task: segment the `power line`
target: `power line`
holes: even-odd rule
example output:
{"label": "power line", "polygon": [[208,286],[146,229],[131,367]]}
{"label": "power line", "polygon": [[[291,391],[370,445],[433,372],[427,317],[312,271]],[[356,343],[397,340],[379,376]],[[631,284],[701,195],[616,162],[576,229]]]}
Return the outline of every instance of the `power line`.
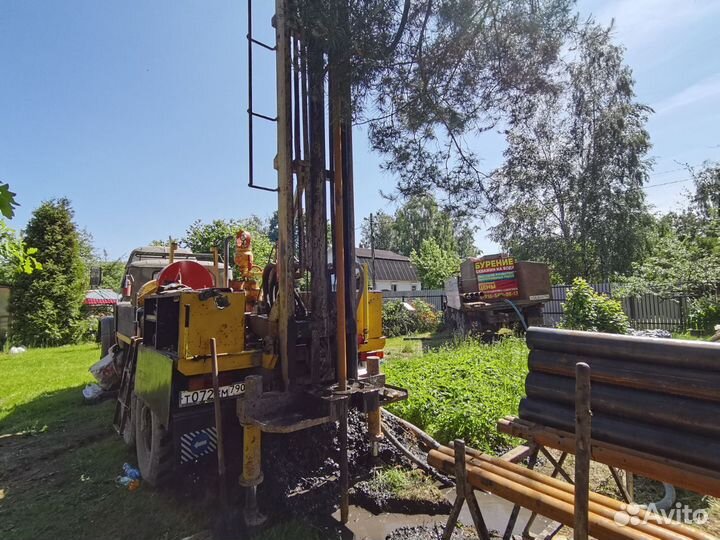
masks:
{"label": "power line", "polygon": [[647,189],[665,186],[668,185],[688,182],[693,180],[693,178],[684,178],[686,179],[681,179],[662,183],[643,186],[638,189]]}
{"label": "power line", "polygon": [[686,171],[688,170],[684,167],[658,172],[654,173],[653,171],[652,176],[658,176],[682,171]]}

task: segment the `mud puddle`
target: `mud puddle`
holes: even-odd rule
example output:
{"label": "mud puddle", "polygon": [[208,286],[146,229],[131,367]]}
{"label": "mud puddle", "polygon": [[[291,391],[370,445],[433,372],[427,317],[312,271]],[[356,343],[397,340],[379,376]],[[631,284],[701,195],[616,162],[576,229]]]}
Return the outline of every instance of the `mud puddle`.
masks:
{"label": "mud puddle", "polygon": [[[387,513],[376,515],[358,506],[351,506],[348,521],[346,528],[352,532],[355,540],[385,540],[389,535],[393,538],[420,538],[420,531],[427,531],[429,538],[434,538],[434,532],[443,530],[447,520],[447,516],[422,514],[408,515],[403,514]],[[488,529],[492,531],[498,531],[502,535],[513,507],[511,503],[487,493],[475,493]],[[522,508],[513,534],[521,534],[531,513]],[[531,533],[535,535],[543,531],[549,522],[542,517],[538,517],[531,528]],[[466,505],[460,515],[459,521],[467,527],[472,527],[472,519]],[[454,502],[455,496],[454,490],[446,490],[446,496],[449,501]],[[339,520],[339,510],[332,514],[334,518]],[[407,535],[402,531],[396,529],[406,529]]]}

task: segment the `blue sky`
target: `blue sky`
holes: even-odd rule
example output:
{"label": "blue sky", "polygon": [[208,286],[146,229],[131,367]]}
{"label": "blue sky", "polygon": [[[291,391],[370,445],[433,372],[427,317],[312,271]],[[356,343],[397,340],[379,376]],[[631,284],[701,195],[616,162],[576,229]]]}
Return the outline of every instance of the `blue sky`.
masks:
{"label": "blue sky", "polygon": [[[191,221],[258,215],[268,217],[276,207],[275,195],[247,188],[247,160],[246,19],[244,0],[64,1],[0,0],[0,65],[3,71],[0,87],[0,181],[9,182],[22,205],[11,225],[22,229],[33,210],[42,200],[66,195],[74,205],[77,223],[93,234],[96,247],[116,259],[149,240],[181,236]],[[583,15],[593,14],[604,23],[615,18],[617,39],[628,47],[626,59],[634,71],[639,99],[656,110],[649,124],[656,167],[650,185],[685,180],[687,176],[677,161],[696,165],[707,159],[720,159],[720,0],[582,0],[578,7]],[[378,193],[392,189],[394,178],[380,171],[380,159],[369,152],[363,132],[355,132],[356,223],[373,211],[392,208]],[[272,114],[274,106],[274,57],[258,49],[256,56],[256,110]],[[271,164],[275,144],[273,127],[257,123],[257,180],[268,185],[276,182]],[[682,182],[647,189],[649,200],[660,211],[676,207],[690,182]],[[492,133],[476,142],[487,168],[501,163],[503,140]],[[269,2],[256,0],[255,34],[270,39]],[[496,249],[480,229],[477,244],[486,252]]]}

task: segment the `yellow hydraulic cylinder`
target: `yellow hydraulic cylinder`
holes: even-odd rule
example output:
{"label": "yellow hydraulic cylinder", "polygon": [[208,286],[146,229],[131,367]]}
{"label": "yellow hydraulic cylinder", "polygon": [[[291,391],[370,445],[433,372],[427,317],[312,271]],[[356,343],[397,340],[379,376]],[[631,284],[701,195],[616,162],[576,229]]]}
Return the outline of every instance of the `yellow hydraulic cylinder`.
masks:
{"label": "yellow hydraulic cylinder", "polygon": [[242,475],[240,481],[241,485],[247,487],[258,486],[263,480],[263,476],[261,468],[261,431],[259,427],[254,425],[243,425],[244,437],[243,466]]}
{"label": "yellow hydraulic cylinder", "polygon": [[[370,440],[372,457],[377,457],[379,452],[379,441],[383,438],[381,422],[381,415],[380,406],[367,412],[368,431]],[[380,371],[379,365],[380,361],[378,356],[369,356],[367,359],[367,372],[368,376],[379,375]]]}
{"label": "yellow hydraulic cylinder", "polygon": [[367,415],[368,417],[368,429],[371,443],[382,439],[381,418],[380,408],[379,407],[375,409],[368,411]]}

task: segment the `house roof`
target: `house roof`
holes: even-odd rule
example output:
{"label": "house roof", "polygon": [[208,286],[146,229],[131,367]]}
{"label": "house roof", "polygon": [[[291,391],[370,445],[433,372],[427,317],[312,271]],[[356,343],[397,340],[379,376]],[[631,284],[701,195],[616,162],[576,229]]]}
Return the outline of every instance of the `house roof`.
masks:
{"label": "house roof", "polygon": [[[375,257],[376,261],[379,259],[393,260],[406,261],[410,261],[410,258],[406,256],[387,250],[375,249]],[[356,248],[356,256],[360,258],[371,258],[372,250],[368,248]]]}
{"label": "house roof", "polygon": [[[375,249],[375,265],[376,279],[386,281],[399,281],[420,282],[416,269],[410,261],[410,258],[387,250],[383,250]],[[373,269],[371,254],[371,250],[366,248],[356,248],[356,255],[360,263],[368,263],[372,275]]]}

